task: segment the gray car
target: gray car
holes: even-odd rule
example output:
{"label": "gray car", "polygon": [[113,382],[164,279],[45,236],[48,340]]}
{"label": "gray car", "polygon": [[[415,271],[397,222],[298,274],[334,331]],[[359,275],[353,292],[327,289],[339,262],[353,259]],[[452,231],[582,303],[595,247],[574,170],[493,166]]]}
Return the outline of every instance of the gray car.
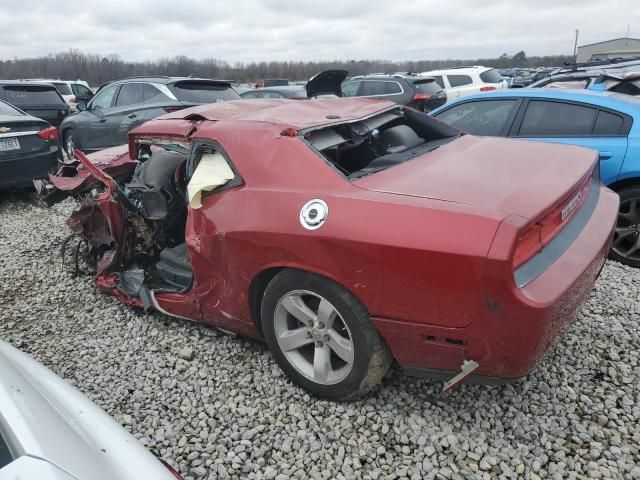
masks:
{"label": "gray car", "polygon": [[108,415],[85,397],[76,389],[25,354],[0,340],[0,480],[139,480],[143,479],[164,480],[174,480],[182,478],[169,467],[150,453]]}
{"label": "gray car", "polygon": [[79,113],[69,116],[60,127],[61,139],[68,156],[72,157],[74,148],[84,151],[94,151],[126,143],[128,132],[148,120],[180,109],[198,105],[240,99],[239,95],[234,91],[230,81],[178,77],[162,77],[138,77],[119,80],[103,85],[89,102],[80,102],[77,106]]}

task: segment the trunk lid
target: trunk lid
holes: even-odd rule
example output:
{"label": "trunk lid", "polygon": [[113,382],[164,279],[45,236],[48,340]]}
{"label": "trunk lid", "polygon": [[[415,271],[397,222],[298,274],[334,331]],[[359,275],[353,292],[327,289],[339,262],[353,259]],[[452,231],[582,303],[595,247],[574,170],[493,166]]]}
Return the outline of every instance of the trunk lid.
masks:
{"label": "trunk lid", "polygon": [[514,213],[530,220],[537,219],[564,199],[576,189],[593,168],[598,158],[597,153],[580,147],[528,141],[464,135],[458,139],[443,146],[436,150],[391,168],[354,181],[353,185],[364,189],[391,194],[413,196],[487,207],[508,214]]}
{"label": "trunk lid", "polygon": [[328,70],[319,73],[309,79],[305,87],[308,97],[310,98],[321,95],[334,95],[338,97],[342,96],[341,84],[344,82],[348,74],[348,72],[344,70]]}

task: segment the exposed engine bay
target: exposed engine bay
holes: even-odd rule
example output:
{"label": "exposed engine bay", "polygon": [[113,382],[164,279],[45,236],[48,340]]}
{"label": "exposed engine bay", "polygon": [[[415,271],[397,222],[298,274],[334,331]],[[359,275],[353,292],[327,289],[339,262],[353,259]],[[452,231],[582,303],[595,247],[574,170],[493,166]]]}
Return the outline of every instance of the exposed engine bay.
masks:
{"label": "exposed engine bay", "polygon": [[303,138],[337,169],[350,179],[358,178],[380,171],[429,152],[459,137],[461,132],[443,123],[438,122],[418,111],[399,107],[364,120],[306,131]]}

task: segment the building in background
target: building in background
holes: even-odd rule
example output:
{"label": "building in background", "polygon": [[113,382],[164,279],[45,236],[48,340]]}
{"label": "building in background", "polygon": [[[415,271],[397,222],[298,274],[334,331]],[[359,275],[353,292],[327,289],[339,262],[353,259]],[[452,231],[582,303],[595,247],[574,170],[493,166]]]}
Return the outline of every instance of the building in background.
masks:
{"label": "building in background", "polygon": [[640,39],[630,38],[625,37],[579,46],[577,49],[577,63],[587,62],[594,60],[604,60],[616,58],[627,58],[640,57]]}

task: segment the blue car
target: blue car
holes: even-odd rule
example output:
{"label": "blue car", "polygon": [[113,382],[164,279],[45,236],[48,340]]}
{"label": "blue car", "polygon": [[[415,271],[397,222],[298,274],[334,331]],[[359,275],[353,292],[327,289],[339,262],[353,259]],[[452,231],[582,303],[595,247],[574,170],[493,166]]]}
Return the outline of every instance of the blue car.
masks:
{"label": "blue car", "polygon": [[599,151],[602,181],[620,195],[620,209],[610,257],[628,265],[640,268],[640,99],[624,94],[584,90],[550,89],[518,89],[514,90],[503,90],[467,96],[434,110],[429,114],[465,132],[482,136],[494,136],[577,145]]}

